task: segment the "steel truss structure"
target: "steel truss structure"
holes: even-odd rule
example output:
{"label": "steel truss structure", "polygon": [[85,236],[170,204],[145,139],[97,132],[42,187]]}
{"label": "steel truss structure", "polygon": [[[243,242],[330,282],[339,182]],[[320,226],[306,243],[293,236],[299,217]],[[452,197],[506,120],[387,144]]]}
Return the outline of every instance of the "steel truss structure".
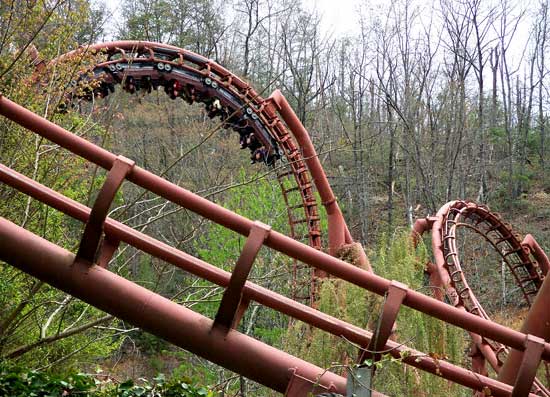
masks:
{"label": "steel truss structure", "polygon": [[[292,178],[294,187],[281,183],[283,196],[288,208],[291,236],[281,234],[263,223],[240,216],[136,165],[132,160],[112,153],[62,128],[0,95],[0,114],[82,158],[108,171],[106,180],[91,209],[1,164],[0,181],[86,225],[78,251],[74,254],[0,217],[0,259],[96,307],[209,360],[288,396],[299,397],[326,392],[346,394],[346,378],[267,345],[235,330],[244,313],[253,301],[360,346],[359,363],[368,358],[379,359],[381,350],[409,365],[470,388],[479,395],[508,396],[550,395],[543,383],[534,378],[539,364],[550,360],[550,315],[544,305],[550,297],[550,286],[546,279],[550,261],[531,235],[521,240],[506,223],[486,208],[469,202],[457,201],[445,205],[436,216],[416,221],[412,237],[417,243],[424,232],[431,231],[434,260],[428,267],[434,297],[413,290],[396,280],[387,280],[371,272],[366,257],[362,257],[366,270],[336,258],[339,250],[354,243],[308,134],[280,92],[263,99],[249,85],[213,61],[185,50],[163,44],[143,42],[113,42],[84,47],[53,62],[61,62],[90,52],[104,58],[92,67],[92,77],[83,77],[101,82],[87,92],[73,95],[83,97],[106,96],[117,83],[130,92],[155,89],[162,86],[170,97],[203,103],[212,117],[220,117],[226,127],[239,132],[241,147],[250,149],[253,161],[260,161],[270,165],[283,156],[288,160],[288,168],[278,179]],[[107,217],[108,210],[123,181],[128,181],[248,238],[231,274],[223,270]],[[385,298],[379,328],[373,333],[321,312],[312,305],[279,294],[248,281],[248,276],[260,247],[264,245],[312,269],[310,300],[315,300],[315,284],[323,277],[337,277]],[[509,268],[531,309],[520,332],[490,321],[464,276],[456,241],[457,227],[466,227],[485,237]],[[214,319],[207,318],[115,274],[107,268],[121,241],[225,289],[218,311]],[[393,328],[403,305],[466,330],[472,337],[472,369],[467,369],[414,350],[391,338]],[[328,214],[328,254],[321,251],[321,234],[316,189]],[[498,373],[498,380],[487,377],[486,362]],[[305,225],[305,235],[297,235],[297,225]],[[295,193],[299,202],[290,198]],[[44,64],[35,58],[35,65]],[[384,395],[373,391],[372,396]]]}

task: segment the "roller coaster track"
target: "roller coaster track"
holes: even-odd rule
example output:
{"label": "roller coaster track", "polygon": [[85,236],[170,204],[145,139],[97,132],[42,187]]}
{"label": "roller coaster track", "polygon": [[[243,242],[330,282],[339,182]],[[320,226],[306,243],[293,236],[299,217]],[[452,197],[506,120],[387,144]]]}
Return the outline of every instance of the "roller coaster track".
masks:
{"label": "roller coaster track", "polygon": [[[544,256],[534,257],[532,253],[536,251],[541,252],[540,248],[531,236],[527,239],[531,244],[523,243],[519,234],[515,232],[510,224],[503,222],[499,215],[490,211],[486,206],[461,200],[448,203],[440,209],[435,217],[417,221],[414,232],[421,234],[431,227],[432,241],[435,263],[427,267],[432,276],[432,285],[445,291],[447,298],[452,305],[490,321],[490,318],[468,283],[464,270],[464,264],[458,247],[460,242],[457,232],[460,228],[466,228],[480,235],[500,258],[512,276],[524,299],[527,306],[531,307],[534,299],[541,287],[548,268],[548,259]],[[496,372],[500,371],[509,351],[505,346],[488,339],[482,339],[475,335],[471,335],[474,342],[474,348],[479,354],[472,356],[478,371],[486,374],[485,364],[486,360]],[[550,396],[550,392],[539,380],[535,380],[534,390],[538,395]]]}
{"label": "roller coaster track", "polygon": [[[108,171],[106,180],[91,209],[1,164],[0,181],[81,222],[86,224],[76,255],[0,217],[0,259],[45,282],[183,348],[291,397],[304,397],[312,393],[346,393],[346,381],[343,377],[267,345],[237,331],[242,315],[253,301],[336,336],[341,337],[359,346],[359,364],[367,358],[378,359],[382,351],[408,365],[470,388],[480,395],[524,397],[549,394],[544,385],[535,378],[539,363],[550,361],[550,315],[547,309],[550,285],[545,279],[550,264],[544,252],[530,235],[521,241],[513,229],[485,207],[462,201],[447,203],[435,217],[418,220],[414,228],[414,239],[431,229],[434,260],[428,267],[434,292],[432,298],[394,280],[388,280],[336,258],[337,251],[353,242],[307,133],[279,92],[264,100],[245,83],[212,61],[178,48],[154,43],[136,42],[114,42],[84,48],[59,58],[56,63],[93,50],[105,58],[93,66],[89,80],[101,82],[88,90],[70,93],[67,100],[108,95],[117,83],[130,92],[162,86],[171,97],[203,103],[211,117],[220,117],[225,126],[238,131],[241,143],[252,151],[253,159],[271,165],[285,155],[290,167],[278,180],[292,176],[301,201],[299,205],[290,201],[290,188],[283,186],[283,196],[288,207],[291,226],[307,223],[309,246],[275,231],[261,222],[249,220],[140,167],[131,160],[114,154],[62,128],[2,96],[0,102],[1,115]],[[106,216],[117,191],[125,180],[141,187],[247,238],[231,274]],[[321,312],[312,307],[259,286],[247,280],[258,251],[264,245],[312,269],[314,275],[337,277],[385,298],[381,311],[379,328],[373,333]],[[484,237],[507,265],[527,304],[532,305],[520,332],[491,321],[468,284],[460,258],[457,230],[460,226],[468,228]],[[225,289],[218,311],[213,320],[168,300],[109,271],[109,262],[121,241]],[[403,305],[463,329],[471,335],[474,348],[471,370],[410,348],[392,339],[392,330]],[[319,214],[313,191],[315,186],[328,214],[329,254],[321,251]],[[490,363],[498,374],[498,380],[488,377],[485,361]],[[304,208],[305,222],[297,222],[294,212]],[[369,395],[384,396],[372,390]],[[451,304],[445,303],[444,292]]]}
{"label": "roller coaster track", "polygon": [[[77,59],[86,55],[97,54],[100,59],[91,69],[81,73],[71,82],[65,104],[69,106],[77,99],[103,98],[115,91],[115,85],[120,85],[127,93],[149,92],[162,88],[171,99],[181,98],[189,104],[202,103],[209,117],[221,119],[223,128],[236,131],[239,135],[240,149],[250,149],[252,163],[263,163],[270,167],[283,157],[287,162],[277,167],[277,178],[287,210],[290,236],[317,249],[322,247],[320,219],[314,183],[301,151],[285,124],[278,118],[273,101],[264,99],[247,83],[217,63],[192,52],[165,44],[137,41],[121,41],[88,46],[64,55],[52,63]],[[314,292],[313,283],[320,274],[313,274],[309,282],[298,275],[304,266],[295,262],[293,266],[293,298],[311,302]]]}

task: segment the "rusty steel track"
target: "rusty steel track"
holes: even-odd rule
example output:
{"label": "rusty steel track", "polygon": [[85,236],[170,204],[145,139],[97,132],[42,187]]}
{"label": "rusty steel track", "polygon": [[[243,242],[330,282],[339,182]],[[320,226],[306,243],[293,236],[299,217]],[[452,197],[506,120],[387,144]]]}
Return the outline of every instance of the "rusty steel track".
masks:
{"label": "rusty steel track", "polygon": [[[520,288],[526,304],[530,307],[535,296],[539,290],[543,280],[543,275],[536,261],[531,258],[529,252],[521,244],[521,237],[513,229],[511,225],[502,221],[499,215],[491,212],[487,207],[470,202],[457,201],[452,204],[443,216],[444,221],[441,233],[443,237],[446,268],[453,286],[448,288],[448,295],[453,297],[453,305],[462,306],[469,312],[490,319],[470,287],[463,270],[457,245],[457,229],[461,227],[469,228],[484,238],[500,257],[513,277],[516,285]],[[496,365],[493,359],[489,360],[495,370],[499,371],[505,360],[508,350],[503,345],[487,340],[486,342],[495,353],[497,361]],[[537,379],[534,387],[537,394],[550,397],[550,391]]]}
{"label": "rusty steel track", "polygon": [[[4,166],[0,167],[0,181],[21,191],[79,220],[96,225],[103,220],[103,228],[85,228],[104,235],[103,244],[96,247],[94,255],[75,256],[0,218],[0,258],[28,273],[107,311],[200,355],[292,397],[304,397],[317,386],[343,393],[344,380],[329,372],[240,335],[234,329],[252,300],[361,346],[368,346],[374,340],[393,356],[405,363],[479,391],[486,390],[495,396],[508,396],[526,384],[530,387],[531,382],[526,380],[532,371],[522,370],[515,385],[498,381],[406,347],[398,342],[377,337],[369,332],[247,281],[243,274],[250,266],[259,247],[265,245],[321,271],[349,282],[382,296],[388,294],[390,316],[397,315],[396,306],[405,305],[486,338],[508,346],[530,358],[532,342],[539,350],[537,361],[550,359],[550,344],[532,339],[531,335],[510,329],[429,297],[396,282],[387,280],[292,239],[221,207],[139,167],[75,135],[0,96],[0,114],[109,171],[105,185],[91,210]],[[106,201],[113,197],[112,192],[124,178],[142,187],[248,238],[233,274],[224,271],[106,217]],[[227,288],[216,318],[227,318],[226,322],[214,322],[175,307],[164,299],[139,288],[104,269],[121,240],[200,277]],[[237,358],[239,349],[246,353],[246,360],[227,360],[228,353]],[[129,295],[114,299],[105,293],[106,289],[117,295],[126,290]],[[142,312],[143,302],[155,302],[150,311]],[[173,323],[180,323],[183,328],[174,328]],[[391,299],[398,290],[399,300]],[[514,396],[529,396],[528,391]],[[387,317],[385,306],[381,317]],[[88,239],[84,235],[81,248]],[[94,252],[88,246],[84,252]],[[318,381],[320,373],[326,374]]]}
{"label": "rusty steel track", "polygon": [[[60,58],[78,57],[82,52],[95,51],[106,59],[93,66],[91,80],[100,81],[100,85],[72,95],[81,98],[108,95],[109,84],[120,84],[129,92],[162,86],[171,97],[203,103],[212,117],[220,117],[226,126],[238,130],[241,140],[253,134],[262,146],[249,147],[253,156],[257,149],[262,149],[262,161],[269,165],[285,155],[291,168],[278,177],[295,234],[298,225],[307,225],[309,246],[271,229],[268,225],[242,217],[136,165],[133,161],[114,154],[50,122],[0,95],[0,114],[71,152],[108,171],[106,180],[91,209],[1,164],[0,181],[86,224],[76,256],[0,217],[0,259],[93,305],[214,362],[291,397],[328,392],[345,393],[346,379],[241,334],[236,330],[244,313],[253,301],[358,345],[361,363],[367,356],[377,360],[383,351],[404,363],[470,388],[480,395],[524,397],[549,394],[535,376],[539,363],[550,361],[550,314],[546,308],[550,293],[550,283],[545,277],[550,265],[545,253],[530,235],[521,241],[512,229],[486,208],[462,200],[448,203],[433,217],[416,221],[414,238],[417,243],[422,233],[431,229],[434,263],[428,265],[434,297],[429,297],[394,280],[388,280],[337,258],[338,250],[354,243],[307,133],[280,92],[276,91],[266,100],[261,99],[248,85],[207,59],[174,47],[144,42],[115,42],[85,48]],[[125,180],[166,199],[247,238],[232,273],[227,272],[107,217],[108,210],[117,191]],[[317,277],[337,277],[385,298],[381,311],[379,329],[372,333],[248,281],[248,276],[257,254],[264,245],[311,269],[313,287]],[[483,236],[507,264],[531,309],[520,331],[496,323],[490,319],[468,284],[458,250],[456,230],[464,226]],[[122,242],[226,289],[214,320],[199,315],[110,272],[107,264]],[[390,338],[393,326],[403,305],[463,329],[471,335],[475,351],[471,370],[414,350]],[[315,187],[327,212],[329,254],[320,251],[320,235],[311,235],[312,226],[319,229],[318,209],[313,192]],[[485,360],[499,372],[497,380],[487,376]],[[441,290],[445,290],[452,304],[444,303]],[[296,189],[285,184],[285,178],[293,179]],[[294,211],[301,213],[303,207],[305,218],[294,218]],[[295,192],[302,202],[296,203],[289,196]],[[510,354],[497,357],[506,348]]]}
{"label": "rusty steel track", "polygon": [[[461,228],[465,228],[480,235],[497,254],[512,276],[523,297],[526,306],[531,307],[543,284],[548,260],[532,236],[528,240],[531,244],[526,244],[518,233],[514,231],[511,225],[502,221],[500,215],[490,211],[488,207],[473,202],[457,200],[446,204],[440,209],[435,217],[419,220],[415,225],[415,234],[420,234],[431,229],[435,263],[428,266],[431,277],[431,285],[444,290],[449,301],[454,306],[485,319],[491,320],[475,292],[470,286],[464,271],[465,264],[458,246],[461,241],[456,233]],[[470,333],[473,342],[472,365],[478,372],[486,374],[485,366],[487,361],[495,371],[499,373],[508,356],[509,350],[506,346],[488,338],[481,338],[477,335]],[[550,391],[540,380],[534,379],[533,391],[538,395],[550,396]],[[532,254],[537,251],[539,259]],[[444,299],[440,293],[439,298]]]}
{"label": "rusty steel track", "polygon": [[[187,50],[164,44],[139,41],[119,41],[88,46],[64,55],[52,62],[73,61],[87,54],[102,58],[89,70],[82,72],[79,77],[71,82],[65,105],[69,106],[77,99],[103,98],[115,91],[115,86],[119,85],[128,93],[148,92],[162,88],[171,99],[180,98],[189,104],[202,103],[209,117],[221,119],[223,128],[235,130],[239,135],[240,149],[249,149],[252,163],[263,163],[269,166],[276,165],[277,178],[287,210],[290,236],[317,249],[323,246],[318,206],[311,175],[300,150],[286,125],[279,118],[270,99],[263,99],[250,85],[214,61]],[[293,263],[293,297],[311,302],[313,276],[308,276],[312,281],[301,280],[303,264]],[[286,163],[276,162],[282,158],[286,159]],[[89,84],[94,81],[100,84]]]}
{"label": "rusty steel track", "polygon": [[[311,176],[302,155],[288,129],[276,114],[271,101],[264,99],[247,83],[214,61],[187,50],[165,44],[138,41],[120,41],[94,45],[66,54],[53,62],[58,62],[81,56],[85,53],[97,53],[107,58],[92,67],[93,78],[87,72],[81,73],[80,79],[71,83],[74,87],[69,94],[69,103],[76,97],[87,99],[94,97],[105,97],[114,91],[115,85],[119,85],[130,94],[162,88],[171,99],[180,98],[189,104],[202,103],[210,118],[219,118],[223,123],[223,127],[238,132],[241,149],[250,149],[251,161],[271,165],[284,156],[288,162],[287,168],[278,172],[277,179],[288,179],[294,186],[281,187],[287,205],[291,230],[299,240],[307,239],[311,246],[318,249],[322,246],[318,207]],[[87,87],[91,79],[101,82],[98,86],[77,94],[79,84]],[[307,226],[306,235],[296,235],[296,227],[299,223]],[[289,197],[294,191],[300,196],[301,206]]]}
{"label": "rusty steel track", "polygon": [[472,202],[456,201],[443,215],[443,226],[440,232],[443,238],[444,246],[445,263],[457,294],[453,299],[453,305],[463,304],[468,311],[488,319],[488,317],[469,286],[464,274],[457,245],[457,229],[461,227],[467,227],[486,239],[486,240],[500,256],[513,276],[524,297],[526,304],[530,306],[543,281],[543,275],[536,261],[531,258],[528,251],[521,244],[521,237],[512,229],[511,225],[503,222],[497,214],[491,212],[487,207],[478,205]]}

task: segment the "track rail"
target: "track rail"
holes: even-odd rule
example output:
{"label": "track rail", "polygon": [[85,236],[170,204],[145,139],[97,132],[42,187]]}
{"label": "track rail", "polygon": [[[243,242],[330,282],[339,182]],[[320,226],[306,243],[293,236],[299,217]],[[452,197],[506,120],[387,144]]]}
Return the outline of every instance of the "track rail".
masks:
{"label": "track rail", "polygon": [[[38,237],[0,217],[0,258],[24,271],[96,306],[217,363],[292,397],[304,397],[307,393],[327,391],[344,393],[345,379],[238,333],[235,329],[251,300],[359,345],[363,354],[371,345],[386,352],[404,363],[473,389],[480,395],[524,397],[549,394],[534,377],[540,361],[550,361],[550,327],[545,326],[550,317],[544,309],[550,296],[550,283],[543,277],[550,264],[547,257],[533,239],[521,242],[513,230],[485,207],[462,201],[450,202],[436,216],[415,223],[415,241],[422,232],[431,229],[435,263],[429,267],[434,284],[446,290],[452,305],[415,291],[395,280],[388,280],[320,251],[320,234],[312,234],[310,230],[319,230],[318,207],[312,190],[315,185],[327,211],[329,246],[332,252],[352,241],[332,191],[305,130],[279,91],[264,101],[246,84],[220,66],[200,56],[174,47],[143,42],[117,42],[84,48],[59,58],[55,63],[93,51],[103,59],[92,67],[92,76],[81,75],[81,80],[100,81],[86,91],[73,91],[68,100],[108,95],[118,83],[128,92],[162,88],[172,97],[202,103],[211,117],[220,117],[225,127],[238,131],[241,145],[250,149],[253,158],[272,166],[282,155],[289,160],[289,169],[278,177],[289,212],[291,231],[296,234],[297,225],[306,224],[310,246],[230,211],[141,168],[132,161],[103,149],[0,96],[0,114],[81,157],[107,170],[107,179],[92,208],[88,208],[0,164],[0,181],[86,224],[80,247],[75,255]],[[247,238],[232,274],[108,218],[107,213],[116,191],[125,179],[135,184]],[[382,326],[374,334],[247,281],[249,271],[262,244],[312,269],[312,274],[337,277],[386,298],[382,310]],[[516,331],[491,321],[468,284],[459,255],[456,231],[458,227],[468,227],[484,237],[506,262],[527,302],[534,305],[521,331]],[[121,241],[199,277],[226,288],[214,321],[183,308],[110,272],[106,267]],[[401,304],[468,331],[481,355],[472,371],[409,348],[389,338]],[[487,360],[507,374],[498,380],[487,378],[483,360]],[[511,352],[503,364],[497,355],[507,347]],[[305,218],[296,219],[291,211],[303,209]],[[293,179],[296,187],[287,187],[285,178]],[[290,196],[295,191],[301,203],[292,202]]]}
{"label": "track rail", "polygon": [[[511,225],[502,221],[499,215],[490,211],[488,207],[467,201],[457,200],[446,204],[440,209],[435,217],[417,221],[414,234],[421,234],[431,228],[433,248],[435,263],[428,267],[433,285],[444,290],[448,299],[453,306],[488,320],[491,320],[469,283],[464,272],[464,265],[459,248],[460,240],[456,232],[461,228],[467,228],[482,237],[506,265],[522,295],[526,305],[530,308],[544,281],[543,268],[532,254],[531,250],[522,240],[520,235],[514,231]],[[499,373],[508,356],[509,348],[489,338],[482,338],[470,332],[476,353],[472,355],[475,369],[481,373],[486,373],[485,362],[489,363],[494,370]],[[537,395],[550,396],[550,392],[542,382],[535,378],[533,390]]]}
{"label": "track rail", "polygon": [[[103,98],[114,92],[117,85],[130,94],[155,90],[162,88],[171,99],[181,99],[189,104],[201,103],[209,117],[221,119],[223,128],[238,132],[240,149],[249,149],[251,163],[263,163],[268,166],[276,166],[277,179],[287,208],[290,236],[317,249],[323,246],[319,212],[314,183],[301,151],[286,125],[278,116],[271,100],[263,98],[247,83],[217,63],[193,52],[165,44],[140,41],[118,41],[87,46],[64,55],[52,62],[74,61],[86,55],[94,55],[98,62],[71,82],[64,106],[69,106],[77,99]],[[301,281],[303,265],[294,262],[293,271],[295,278],[293,284],[293,297],[312,302],[313,276]]]}
{"label": "track rail", "polygon": [[[101,194],[91,210],[4,166],[0,167],[0,181],[9,185],[77,219],[90,223],[92,219],[103,219],[104,245],[98,246],[93,262],[72,254],[0,218],[0,258],[28,273],[185,348],[293,397],[303,397],[318,385],[344,394],[344,381],[337,376],[294,357],[279,354],[277,350],[242,337],[233,328],[239,323],[240,315],[252,300],[337,336],[342,336],[359,346],[368,346],[375,337],[369,332],[247,281],[239,287],[235,287],[236,273],[241,279],[245,266],[249,267],[259,247],[257,237],[258,224],[190,192],[123,159],[69,132],[5,98],[0,96],[0,114],[109,171],[103,192],[120,183],[119,164],[127,164],[125,179],[248,238],[235,271],[231,274],[109,219],[100,217],[97,211],[108,209],[103,200],[110,194]],[[182,310],[176,310],[173,305],[152,293],[133,287],[131,282],[124,281],[103,268],[116,249],[117,241],[123,241],[200,277],[228,288],[224,295],[241,294],[230,326],[216,323]],[[399,283],[382,278],[272,230],[265,229],[263,244],[298,261],[382,296],[392,292]],[[401,299],[399,303],[521,352],[530,349],[529,336],[454,307],[401,285]],[[435,360],[427,354],[413,350],[395,341],[387,340],[383,349],[404,363],[479,391],[489,392],[494,396],[510,396],[516,388],[532,385],[523,375],[515,386],[495,380],[442,360]],[[550,359],[550,344],[543,341],[537,344],[539,353],[536,362]],[[125,290],[129,291],[128,301],[105,295],[107,290],[116,295]],[[248,360],[236,360],[240,346],[246,350]],[[155,302],[154,309],[143,312],[143,302]],[[227,313],[229,307],[220,305],[219,312]],[[513,396],[530,396],[528,391]],[[157,321],[156,313],[162,313],[162,320]],[[182,328],[172,327],[176,321]],[[121,309],[120,301],[126,302]]]}
{"label": "track rail", "polygon": [[463,271],[463,265],[460,260],[459,251],[457,247],[457,229],[461,227],[467,227],[486,239],[486,240],[500,256],[513,276],[517,286],[521,289],[526,304],[530,306],[543,281],[543,275],[536,261],[531,258],[528,251],[521,244],[521,237],[512,229],[511,225],[503,222],[497,214],[491,212],[487,207],[478,205],[471,202],[457,201],[443,213],[443,224],[440,232],[443,238],[444,246],[445,263],[457,294],[453,299],[453,304],[463,304],[468,311],[488,319],[488,317],[469,286]]}

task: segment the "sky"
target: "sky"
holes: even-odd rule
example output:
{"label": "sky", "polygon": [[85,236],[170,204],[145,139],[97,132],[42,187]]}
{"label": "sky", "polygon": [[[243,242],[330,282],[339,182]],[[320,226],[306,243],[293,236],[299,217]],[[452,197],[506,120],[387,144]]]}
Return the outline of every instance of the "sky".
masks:
{"label": "sky", "polygon": [[303,0],[304,5],[310,10],[317,10],[322,18],[322,26],[327,33],[338,35],[344,35],[358,31],[358,10],[361,3],[366,3],[366,1],[356,0]]}

